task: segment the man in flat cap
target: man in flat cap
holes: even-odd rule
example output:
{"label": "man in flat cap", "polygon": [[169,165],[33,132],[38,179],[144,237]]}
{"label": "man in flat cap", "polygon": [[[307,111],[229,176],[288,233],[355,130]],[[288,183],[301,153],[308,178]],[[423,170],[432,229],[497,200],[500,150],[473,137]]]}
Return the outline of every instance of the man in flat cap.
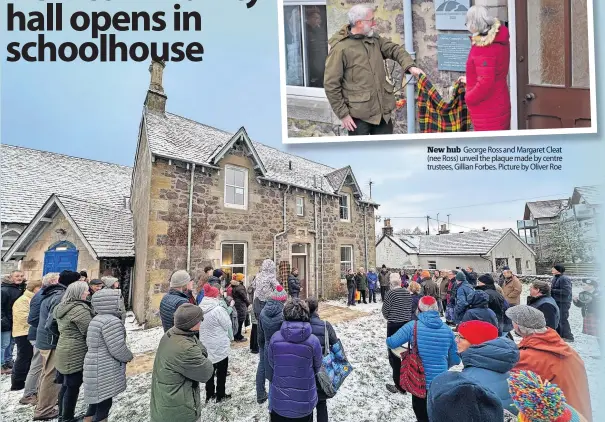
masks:
{"label": "man in flat cap", "polygon": [[586,371],[583,361],[577,352],[561,339],[555,330],[546,326],[546,321],[543,313],[536,308],[526,305],[518,305],[507,309],[505,313],[512,321],[515,333],[523,338],[518,345],[520,352],[520,359],[512,371],[523,370],[529,370],[535,372],[544,380],[548,380],[558,385],[564,393],[567,403],[579,412],[590,422],[592,421],[592,413],[588,383]]}
{"label": "man in flat cap", "polygon": [[178,307],[174,315],[174,326],[165,333],[161,340],[156,354],[153,368],[150,401],[150,416],[152,422],[179,421],[199,421],[201,416],[201,408],[200,383],[205,383],[213,376],[214,368],[208,357],[207,351],[199,339],[199,330],[203,315],[201,308],[189,303],[185,303]]}

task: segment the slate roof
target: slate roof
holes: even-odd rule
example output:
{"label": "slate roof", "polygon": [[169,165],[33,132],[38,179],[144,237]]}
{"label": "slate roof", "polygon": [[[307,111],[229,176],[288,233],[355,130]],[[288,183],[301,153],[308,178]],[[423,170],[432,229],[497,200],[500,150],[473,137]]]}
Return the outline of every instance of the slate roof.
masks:
{"label": "slate roof", "polygon": [[78,235],[94,257],[98,258],[121,258],[134,257],[134,249],[133,222],[131,212],[125,209],[121,210],[104,205],[65,196],[51,195],[37,212],[32,221],[6,253],[5,258],[12,257],[15,252],[26,252],[29,248],[45,230],[48,224],[44,219],[53,218],[59,213],[64,213]]}
{"label": "slate roof", "polygon": [[544,218],[552,218],[557,216],[561,210],[567,207],[568,201],[567,199],[560,199],[556,200],[552,200],[531,202],[526,203],[526,212],[524,218],[528,220],[529,216],[527,210],[529,210],[535,219]]}
{"label": "slate roof", "polygon": [[587,204],[592,205],[601,205],[602,200],[601,195],[601,188],[598,186],[585,186],[581,187],[576,187],[574,192],[581,196],[581,197]]}
{"label": "slate roof", "polygon": [[[158,156],[180,160],[193,163],[211,165],[210,160],[214,153],[231,140],[234,134],[211,127],[171,113],[159,113],[154,111],[146,110],[144,116],[148,142],[151,153]],[[286,184],[293,184],[303,188],[334,194],[335,173],[348,167],[338,170],[282,151],[258,142],[251,141],[267,171],[266,177],[271,180]],[[375,203],[365,196],[362,201],[370,203]],[[288,168],[292,162],[292,169]]]}
{"label": "slate roof", "polygon": [[482,255],[487,254],[508,232],[515,233],[510,229],[497,229],[485,231],[470,231],[462,233],[457,233],[438,235],[404,235],[397,238],[389,236],[389,238],[409,254],[430,255]]}
{"label": "slate roof", "polygon": [[130,196],[130,191],[132,168],[119,165],[4,144],[0,146],[0,217],[2,223],[28,223],[52,194],[64,195],[103,204],[107,206],[119,208],[124,206],[124,198]]}
{"label": "slate roof", "polygon": [[126,209],[120,210],[97,204],[63,196],[58,196],[59,200],[63,205],[99,258],[104,257],[134,257],[135,253],[134,246],[133,223],[132,214]]}

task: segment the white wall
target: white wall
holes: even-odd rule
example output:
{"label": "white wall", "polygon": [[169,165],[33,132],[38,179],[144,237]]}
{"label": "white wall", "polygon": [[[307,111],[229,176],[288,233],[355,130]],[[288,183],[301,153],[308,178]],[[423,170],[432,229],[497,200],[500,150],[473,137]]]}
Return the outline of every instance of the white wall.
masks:
{"label": "white wall", "polygon": [[376,266],[380,268],[383,264],[390,268],[401,268],[408,259],[412,265],[418,265],[418,255],[413,255],[409,256],[398,246],[388,238],[384,237],[376,248]]}
{"label": "white wall", "polygon": [[491,257],[493,261],[494,269],[496,269],[496,258],[508,258],[508,264],[513,272],[517,273],[515,259],[520,257],[522,264],[521,275],[536,275],[536,270],[535,257],[527,247],[512,233],[508,233],[493,250],[491,254]]}
{"label": "white wall", "polygon": [[489,272],[491,272],[491,266],[489,257],[483,258],[476,256],[436,256],[422,255],[420,258],[420,266],[424,269],[429,269],[429,261],[436,261],[437,269],[441,270],[443,269],[452,270],[458,267],[466,268],[467,266],[471,266],[478,274]]}

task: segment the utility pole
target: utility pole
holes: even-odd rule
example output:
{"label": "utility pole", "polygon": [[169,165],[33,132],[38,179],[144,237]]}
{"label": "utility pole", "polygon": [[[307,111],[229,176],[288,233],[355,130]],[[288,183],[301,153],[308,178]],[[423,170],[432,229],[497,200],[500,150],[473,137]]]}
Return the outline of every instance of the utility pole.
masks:
{"label": "utility pole", "polygon": [[430,235],[430,216],[427,215],[427,235]]}
{"label": "utility pole", "polygon": [[369,185],[369,190],[370,200],[372,197],[372,185],[375,183],[370,179],[368,183]]}

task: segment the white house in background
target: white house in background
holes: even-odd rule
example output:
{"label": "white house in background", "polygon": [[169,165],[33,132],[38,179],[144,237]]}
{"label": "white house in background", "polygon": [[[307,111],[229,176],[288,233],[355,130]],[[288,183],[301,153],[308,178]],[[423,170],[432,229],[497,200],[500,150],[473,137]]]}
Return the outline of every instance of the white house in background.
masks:
{"label": "white house in background", "polygon": [[378,266],[385,265],[390,268],[415,267],[425,269],[453,269],[457,267],[472,266],[478,273],[485,272],[499,272],[503,266],[509,266],[516,274],[536,274],[535,253],[512,229],[502,229],[482,231],[471,231],[460,233],[433,235],[408,235],[394,236],[390,222],[385,222],[382,235],[376,246],[376,261]]}

